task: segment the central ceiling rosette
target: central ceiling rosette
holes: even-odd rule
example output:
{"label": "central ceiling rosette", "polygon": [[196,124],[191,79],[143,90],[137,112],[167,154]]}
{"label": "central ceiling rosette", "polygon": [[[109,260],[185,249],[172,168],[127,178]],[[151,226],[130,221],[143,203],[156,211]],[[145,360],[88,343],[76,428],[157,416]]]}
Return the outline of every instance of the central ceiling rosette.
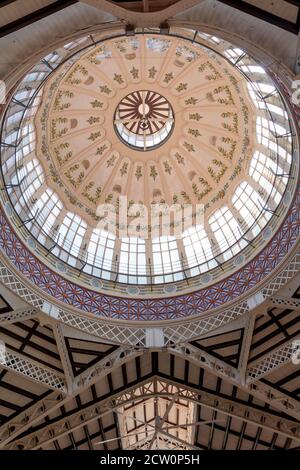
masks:
{"label": "central ceiling rosette", "polygon": [[129,145],[133,149],[145,151],[162,145],[169,135],[173,128],[174,122],[174,116],[172,108],[166,99],[158,93],[147,90],[144,90],[131,93],[121,100],[116,110],[114,123],[117,133],[123,141]]}

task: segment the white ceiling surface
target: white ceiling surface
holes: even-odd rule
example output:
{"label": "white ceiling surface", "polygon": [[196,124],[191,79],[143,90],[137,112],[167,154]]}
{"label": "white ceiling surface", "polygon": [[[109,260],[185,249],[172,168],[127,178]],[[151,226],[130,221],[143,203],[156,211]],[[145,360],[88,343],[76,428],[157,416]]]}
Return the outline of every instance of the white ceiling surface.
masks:
{"label": "white ceiling surface", "polygon": [[221,31],[227,32],[233,43],[236,36],[237,41],[241,38],[263,48],[279,61],[293,71],[295,71],[295,63],[298,52],[300,41],[300,37],[271,24],[247,14],[225,4],[223,4],[216,0],[207,0],[203,4],[194,7],[183,13],[176,16],[176,20],[187,21],[197,23],[204,26],[218,29]]}
{"label": "white ceiling surface", "polygon": [[[2,79],[10,73],[16,67],[30,56],[45,48],[48,49],[50,44],[62,38],[80,31],[84,32],[85,29],[100,24],[116,20],[112,15],[81,3],[77,3],[66,8],[9,35],[0,39],[0,46],[1,50],[0,61],[0,78]],[[41,7],[46,6],[49,2],[40,0]],[[1,8],[1,19],[4,11],[11,7],[9,6]]]}
{"label": "white ceiling surface", "polygon": [[42,8],[52,4],[54,0],[17,0],[13,2],[6,6],[1,8],[0,22],[0,26],[5,25],[22,17]]}
{"label": "white ceiling surface", "polygon": [[[64,9],[7,36],[0,39],[1,54],[0,59],[0,79],[4,78],[29,56],[49,46],[57,40],[66,36],[106,22],[117,20],[111,14],[84,3],[78,3]],[[192,22],[204,27],[215,29],[229,33],[233,42],[235,37],[242,37],[246,40],[261,46],[279,61],[288,66],[291,70],[295,70],[295,60],[299,47],[299,37],[286,31],[219,2],[215,0],[206,0],[198,5],[176,16],[176,20]],[[6,24],[28,12],[30,4],[35,4],[31,11],[49,4],[48,0],[38,0],[38,2],[30,0],[18,0],[19,7],[16,17],[16,7],[13,3],[1,8],[1,23]]]}
{"label": "white ceiling surface", "polygon": [[286,0],[247,0],[247,3],[257,7],[265,10],[271,13],[281,17],[289,21],[296,23],[297,20],[298,10],[297,6],[287,2]]}

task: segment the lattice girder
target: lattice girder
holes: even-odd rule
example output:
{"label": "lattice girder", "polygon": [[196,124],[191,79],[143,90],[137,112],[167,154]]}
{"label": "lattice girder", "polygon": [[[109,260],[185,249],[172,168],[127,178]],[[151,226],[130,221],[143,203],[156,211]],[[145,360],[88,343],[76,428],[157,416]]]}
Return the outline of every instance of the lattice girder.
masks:
{"label": "lattice girder", "polygon": [[34,318],[39,318],[39,313],[38,309],[33,308],[29,308],[27,309],[19,309],[9,312],[4,313],[0,315],[0,323],[1,325],[12,324],[22,321],[27,320]]}
{"label": "lattice girder", "polygon": [[47,367],[40,364],[36,361],[32,360],[21,354],[15,352],[6,347],[1,351],[0,364],[6,369],[15,372],[32,381],[37,382],[42,385],[54,390],[58,390],[65,394],[67,391],[64,375]]}
{"label": "lattice girder", "polygon": [[297,346],[296,348],[297,341],[300,345],[300,334],[291,340],[287,342],[277,349],[272,351],[255,362],[250,364],[247,369],[247,378],[246,380],[247,384],[254,382],[271,373],[276,369],[283,366],[288,363],[292,362],[293,355],[297,352]]}
{"label": "lattice girder", "polygon": [[124,349],[120,348],[104,358],[97,364],[86,370],[75,378],[72,389],[72,393],[68,395],[55,393],[48,397],[48,399],[34,404],[23,412],[19,414],[13,419],[4,424],[0,429],[0,449],[2,447],[32,426],[36,424],[66,403],[77,395],[83,392],[96,382],[110,373],[116,368],[143,354],[143,352],[132,349]]}
{"label": "lattice girder", "polygon": [[197,404],[219,412],[237,419],[283,435],[300,443],[300,424],[265,411],[259,410],[248,405],[243,405],[232,400],[185,385],[180,385],[174,381],[163,379],[158,376],[154,376],[153,379],[145,381],[131,389],[129,393],[125,394],[121,392],[103,400],[99,397],[99,402],[60,419],[35,432],[13,442],[9,444],[6,448],[11,450],[22,447],[24,449],[37,449],[93,421],[106,414],[118,409],[120,407],[138,400],[153,397],[172,397],[175,395],[180,398],[192,401]]}

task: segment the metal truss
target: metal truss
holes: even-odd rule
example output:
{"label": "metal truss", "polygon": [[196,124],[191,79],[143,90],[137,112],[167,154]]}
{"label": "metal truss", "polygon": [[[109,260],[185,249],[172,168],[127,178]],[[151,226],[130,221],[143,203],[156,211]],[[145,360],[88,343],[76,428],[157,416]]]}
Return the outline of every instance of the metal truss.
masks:
{"label": "metal truss", "polygon": [[[156,413],[152,422],[147,421],[145,410],[147,404],[157,402],[157,398],[149,398],[142,401],[137,401],[128,407],[122,407],[115,412],[119,418],[119,433],[121,436],[123,450],[134,449],[139,449],[143,448],[151,450],[160,448],[159,442],[163,442],[164,448],[177,449],[196,449],[192,444],[194,436],[193,429],[200,424],[196,418],[196,406],[192,403],[194,412],[191,416],[186,415],[181,422],[185,423],[176,425],[170,427],[169,417],[171,409],[176,405],[182,406],[182,401],[177,399],[179,398],[175,393],[170,401],[166,396],[160,399],[165,402],[166,406],[163,416],[161,417]],[[169,433],[170,429],[184,429],[186,437],[175,436]],[[134,421],[137,427],[134,430],[128,431],[128,421]],[[144,439],[139,439],[134,444],[130,444],[130,439],[139,435],[144,435]],[[136,418],[141,415],[139,411],[142,407],[144,411],[144,418]],[[201,425],[210,424],[213,421],[202,421]],[[155,390],[155,384],[152,384],[152,389]],[[130,411],[130,415],[127,415],[128,411]],[[186,408],[190,409],[190,405]],[[189,417],[192,418],[189,422]]]}
{"label": "metal truss", "polygon": [[243,338],[240,354],[238,366],[238,372],[241,383],[244,385],[246,384],[247,369],[250,351],[251,346],[253,338],[253,333],[256,320],[256,315],[250,312],[245,316],[245,322]]}
{"label": "metal truss", "polygon": [[[155,421],[154,433],[150,441],[149,445],[149,449],[155,448],[155,444],[157,441],[159,435],[164,433],[163,432],[163,428],[164,424],[165,423],[169,413],[178,399],[178,395],[174,394],[171,399],[167,406],[163,416],[161,417],[163,418],[158,417],[158,422]],[[180,442],[184,442],[186,441],[182,441]],[[157,417],[154,418],[157,419]]]}
{"label": "metal truss", "polygon": [[130,446],[126,447],[126,451],[129,450],[144,450],[149,449],[149,447],[151,439],[152,436],[149,436],[145,438],[140,440],[134,444]]}
{"label": "metal truss", "polygon": [[66,346],[65,340],[62,329],[62,324],[57,323],[52,326],[53,333],[56,343],[60,358],[63,368],[67,391],[68,395],[72,393],[74,382],[74,377],[70,361],[68,352]]}
{"label": "metal truss", "polygon": [[0,260],[0,281],[8,288],[13,292],[18,295],[24,300],[35,307],[41,309],[43,305],[44,300],[27,288],[23,282],[19,280],[17,276],[4,264],[2,260]]}
{"label": "metal truss", "polygon": [[284,412],[286,414],[296,419],[300,422],[300,404],[299,400],[292,398],[284,393],[279,391],[273,387],[265,384],[263,382],[257,381],[258,382],[249,384],[249,388],[246,388],[243,390],[264,402],[270,404],[274,408]]}
{"label": "metal truss", "polygon": [[[229,399],[221,397],[213,393],[205,392],[194,387],[184,385],[180,385],[174,381],[163,379],[158,376],[153,376],[153,378],[143,381],[125,392],[121,392],[99,401],[92,405],[63,417],[24,437],[10,443],[6,448],[11,450],[16,449],[38,449],[45,445],[50,443],[110,413],[115,411],[119,408],[132,403],[153,397],[165,397],[172,398],[175,394],[178,399],[184,399],[234,418],[284,436],[300,442],[300,424],[294,421],[278,416],[266,411],[261,411],[248,405],[241,404]],[[165,432],[160,430],[161,435]]]}
{"label": "metal truss", "polygon": [[75,394],[81,393],[82,389],[85,389],[92,385],[102,378],[129,361],[144,354],[144,351],[140,349],[130,348],[120,348],[104,358],[96,364],[87,369],[75,378],[74,383],[74,387],[73,389]]}
{"label": "metal truss", "polygon": [[[13,362],[6,365],[9,369],[22,374],[31,379],[50,387],[49,380],[53,379],[51,385],[56,391],[46,399],[34,405],[7,423],[0,431],[0,448],[54,411],[76,395],[82,392],[108,374],[122,365],[143,354],[143,349],[127,348],[120,348],[104,358],[97,364],[86,370],[72,381],[70,387],[67,391],[65,381],[60,376],[56,384],[57,376],[48,370],[19,355],[12,353],[17,362]],[[258,380],[254,383],[249,382],[245,385],[240,370],[233,367],[203,351],[189,344],[174,346],[160,351],[174,354],[209,371],[213,374],[226,380],[242,389],[246,392],[261,400],[270,404],[275,408],[300,420],[300,403],[293,399]],[[60,325],[57,326],[61,343],[64,340],[61,336]],[[58,390],[70,394],[66,396],[57,392]],[[278,360],[283,360],[281,355],[273,367],[278,366]],[[54,336],[58,339],[58,332]]]}
{"label": "metal truss", "polygon": [[48,410],[55,409],[58,402],[61,403],[62,401],[62,395],[59,391],[54,391],[49,395],[41,400],[37,403],[35,403],[0,427],[0,449],[4,447],[8,442],[16,437],[38,422],[47,415]]}
{"label": "metal truss", "polygon": [[[48,444],[59,438],[64,436],[89,423],[102,417],[120,407],[124,404],[133,402],[132,401],[131,397],[136,397],[135,393],[138,388],[150,396],[154,396],[152,384],[148,380],[143,383],[143,382],[137,387],[133,387],[124,393],[117,394],[103,400],[99,397],[99,402],[79,411],[74,411],[69,418],[63,417],[51,425],[47,425],[34,433],[12,442],[4,447],[8,449],[19,449],[20,445],[24,449],[32,449],[39,448],[43,445]],[[129,392],[129,399],[125,399],[116,405],[114,401],[114,398],[121,400],[122,396],[127,397]],[[47,416],[51,412],[61,406],[62,402],[59,405],[54,407],[46,413],[43,417]],[[5,446],[1,444],[0,447],[2,448]]]}
{"label": "metal truss", "polygon": [[[199,450],[199,447],[190,444],[180,439],[173,436],[166,432],[161,431],[157,433],[157,443],[151,447],[151,450],[167,449],[172,450]],[[126,448],[126,450],[150,450],[151,436],[139,441],[133,445]],[[161,442],[163,447],[158,444]]]}
{"label": "metal truss", "polygon": [[300,270],[300,252],[298,252],[289,262],[282,271],[279,272],[276,277],[273,278],[263,289],[263,293],[266,298],[271,296],[275,294],[298,274]]}
{"label": "metal truss", "polygon": [[279,349],[274,350],[257,361],[249,365],[247,371],[247,378],[246,380],[247,384],[254,382],[259,379],[271,373],[276,369],[292,361],[292,358],[295,353],[297,353],[298,349],[296,345],[300,340],[300,335],[296,336],[296,337],[282,345]]}
{"label": "metal truss", "polygon": [[[245,301],[229,309],[227,309],[219,314],[211,314],[205,318],[184,323],[164,328],[164,333],[166,338],[167,344],[177,343],[183,343],[192,339],[197,339],[203,336],[207,333],[216,329],[237,319],[241,316],[249,312],[249,307],[246,301]],[[263,288],[262,293],[266,300],[289,282],[293,277],[299,273],[300,269],[300,254],[296,254],[286,267],[273,279]]]}
{"label": "metal truss", "polygon": [[[112,343],[123,345],[125,344],[134,346],[138,345],[142,347],[146,346],[146,329],[122,326],[115,324],[104,323],[101,319],[93,319],[59,309],[56,315],[56,319],[74,328],[94,336],[96,336]],[[209,316],[199,320],[195,320],[190,322],[163,328],[164,341],[166,345],[182,343],[186,343],[189,338],[198,338],[213,330],[229,323],[235,320],[250,310],[246,302],[231,309],[226,310],[221,313]]]}
{"label": "metal truss", "polygon": [[[53,390],[47,398],[40,401],[19,414],[0,428],[0,447],[22,445],[12,441],[63,405],[120,366],[143,354],[146,344],[147,328],[123,326],[69,311],[54,306],[55,314],[48,314],[42,310],[46,301],[31,291],[8,269],[0,261],[0,279],[6,286],[34,307],[26,309],[20,309],[0,316],[0,324],[9,324],[31,318],[39,318],[41,322],[50,323],[53,329],[65,375],[60,374],[20,354],[7,350],[4,367]],[[161,328],[164,340],[164,346],[161,350],[180,357],[210,371],[213,374],[237,386],[247,393],[300,421],[300,402],[258,380],[290,361],[295,350],[294,341],[300,338],[295,338],[256,362],[247,366],[255,315],[255,308],[252,312],[248,302],[242,302],[220,313],[208,315],[202,318],[188,322],[176,322],[171,326],[167,325]],[[128,345],[115,351],[74,379],[65,346],[62,324],[68,325],[83,333],[110,343]],[[237,369],[188,344],[188,340],[199,338],[218,329],[228,326],[233,322],[244,317],[247,319],[239,364]],[[286,297],[284,292],[282,297],[271,296],[276,291],[289,283],[300,266],[300,258],[298,254],[283,271],[263,289],[266,305],[282,308],[299,309],[299,300]],[[218,402],[218,411],[222,412]],[[69,428],[63,432],[70,432]],[[276,428],[275,432],[281,432]]]}
{"label": "metal truss", "polygon": [[244,302],[230,309],[225,310],[221,313],[208,316],[205,318],[184,323],[164,328],[164,333],[167,345],[173,344],[184,343],[190,340],[199,338],[209,332],[235,320],[249,311],[248,304]]}
{"label": "metal truss", "polygon": [[72,392],[68,395],[55,392],[50,395],[46,398],[34,404],[3,425],[0,429],[0,449],[9,442],[43,419],[66,403],[72,398],[88,389],[93,384],[124,364],[143,354],[141,350],[138,351],[133,349],[120,348],[104,358],[96,364],[79,375],[74,379],[74,383],[72,387]]}
{"label": "metal truss", "polygon": [[158,444],[157,446],[153,445],[151,449],[160,449],[159,444],[159,442],[162,442],[164,446],[163,449],[167,445],[168,449],[177,450],[199,450],[199,448],[188,443],[178,438],[177,438],[162,430],[158,433]]}
{"label": "metal truss", "polygon": [[145,346],[145,328],[137,328],[104,323],[102,319],[93,319],[68,312],[64,310],[60,309],[57,316],[57,319],[62,322],[79,330],[104,339],[112,343],[120,345],[141,346]]}
{"label": "metal truss", "polygon": [[300,268],[298,272],[294,277],[293,277],[277,291],[274,293],[273,297],[275,298],[282,297],[286,297],[291,298],[298,289],[300,284]]}
{"label": "metal truss", "polygon": [[38,318],[39,316],[39,312],[37,309],[33,308],[30,308],[26,309],[18,309],[10,312],[4,313],[0,315],[0,325],[13,324],[22,321],[34,318]]}
{"label": "metal truss", "polygon": [[30,380],[38,383],[54,390],[58,390],[66,394],[66,386],[64,378],[64,375],[54,371],[46,366],[43,366],[37,362],[11,350],[5,347],[1,352],[0,363],[5,369],[15,372]]}
{"label": "metal truss", "polygon": [[181,345],[172,347],[167,350],[170,354],[173,354],[198,366],[207,370],[213,374],[224,379],[243,390],[245,392],[254,396],[262,401],[287,414],[300,421],[300,402],[297,400],[292,398],[270,386],[263,383],[258,380],[256,383],[243,383],[243,377],[239,375],[239,370],[212,356],[210,354],[200,350],[191,345],[185,346],[179,346]]}
{"label": "metal truss", "polygon": [[281,309],[291,309],[296,311],[300,311],[300,299],[296,299],[288,297],[279,296],[281,297],[274,296],[269,299],[269,306],[271,307],[275,307]]}
{"label": "metal truss", "polygon": [[166,349],[166,351],[185,360],[195,363],[197,365],[226,380],[227,379],[234,382],[236,384],[240,384],[240,378],[238,370],[230,365],[221,360],[214,357],[208,353],[189,344],[187,345],[175,345]]}

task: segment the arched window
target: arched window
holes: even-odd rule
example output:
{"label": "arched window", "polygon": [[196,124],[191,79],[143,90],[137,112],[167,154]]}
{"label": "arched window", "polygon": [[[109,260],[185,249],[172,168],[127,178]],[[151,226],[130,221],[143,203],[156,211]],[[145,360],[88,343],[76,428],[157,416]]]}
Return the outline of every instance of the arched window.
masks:
{"label": "arched window", "polygon": [[[40,229],[36,236],[41,243],[45,243],[47,236],[52,232],[58,217],[63,208],[63,204],[59,199],[56,193],[55,193],[49,188],[44,192],[34,206],[32,210],[33,214],[37,214],[36,219]],[[33,230],[35,227],[34,223]]]}
{"label": "arched window", "polygon": [[152,239],[153,265],[153,272],[155,276],[155,283],[166,282],[173,282],[171,281],[182,279],[182,273],[180,272],[176,273],[176,271],[181,271],[181,263],[176,240],[175,237],[167,236],[163,236]]}
{"label": "arched window", "polygon": [[195,275],[213,268],[217,265],[216,261],[214,259],[211,243],[203,226],[199,225],[194,227],[191,227],[184,232],[182,237],[183,243],[184,248],[188,266],[191,268],[191,275]]}
{"label": "arched window", "polygon": [[209,220],[209,224],[219,246],[219,250],[223,255],[225,260],[229,259],[230,257],[238,252],[248,244],[242,239],[239,243],[235,243],[241,238],[242,233],[241,229],[237,221],[227,206],[225,206],[218,210],[211,216]]}
{"label": "arched window", "polygon": [[59,246],[72,256],[67,256],[67,262],[71,264],[71,265],[75,265],[78,257],[84,236],[86,231],[87,225],[80,217],[70,212],[68,212],[59,228],[56,241]]}
{"label": "arched window", "polygon": [[246,182],[242,182],[237,188],[233,197],[232,202],[234,206],[241,215],[248,225],[252,227],[252,232],[254,236],[257,236],[270,218],[271,217],[271,213],[264,210],[264,206],[265,204],[261,196]]}
{"label": "arched window", "polygon": [[101,277],[106,279],[110,279],[110,273],[112,269],[112,265],[115,243],[115,236],[112,234],[106,231],[98,229],[94,229],[91,235],[87,250],[86,266],[84,267],[84,271],[97,277]]}
{"label": "arched window", "polygon": [[[279,203],[283,194],[275,187],[276,181],[276,172],[280,172],[283,173],[283,169],[279,167],[278,168],[273,160],[262,153],[258,151],[256,151],[251,161],[250,166],[249,173],[251,177],[255,180],[268,195],[272,197],[276,204],[280,204]],[[284,185],[281,185],[281,189],[284,190]],[[279,184],[281,181],[281,179],[277,178]]]}
{"label": "arched window", "polygon": [[135,237],[128,238],[123,238],[121,241],[121,245],[119,267],[119,274],[118,278],[121,282],[125,282],[138,283],[142,284],[147,282],[146,273],[146,247],[145,240]]}

